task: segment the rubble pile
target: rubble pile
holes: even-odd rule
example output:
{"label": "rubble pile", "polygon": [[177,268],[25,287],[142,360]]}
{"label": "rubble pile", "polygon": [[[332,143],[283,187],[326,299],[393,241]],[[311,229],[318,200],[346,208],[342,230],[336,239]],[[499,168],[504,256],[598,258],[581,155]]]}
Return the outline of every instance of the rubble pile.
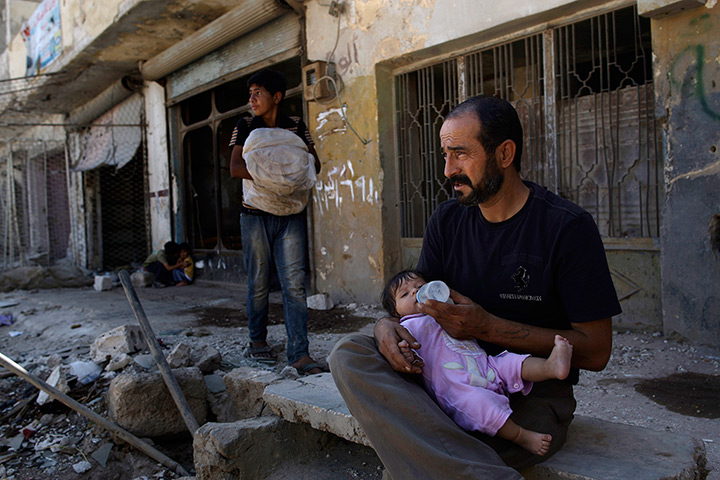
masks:
{"label": "rubble pile", "polygon": [[[192,471],[192,440],[152,358],[147,351],[142,333],[136,325],[124,325],[97,336],[88,349],[66,349],[64,356],[56,354],[26,361],[23,367],[31,374],[162,451],[163,443],[172,442],[163,453]],[[178,478],[177,474],[147,457],[115,436],[7,370],[0,368],[0,478],[15,480],[38,478],[68,479],[81,477],[94,479],[135,478],[139,479]],[[235,421],[237,407],[228,401],[221,354],[210,345],[192,345],[178,341],[172,348],[161,341],[166,358],[198,422],[202,424],[208,420]],[[233,366],[225,364],[226,371]],[[128,478],[129,467],[133,476]],[[177,449],[178,442],[184,445]]]}

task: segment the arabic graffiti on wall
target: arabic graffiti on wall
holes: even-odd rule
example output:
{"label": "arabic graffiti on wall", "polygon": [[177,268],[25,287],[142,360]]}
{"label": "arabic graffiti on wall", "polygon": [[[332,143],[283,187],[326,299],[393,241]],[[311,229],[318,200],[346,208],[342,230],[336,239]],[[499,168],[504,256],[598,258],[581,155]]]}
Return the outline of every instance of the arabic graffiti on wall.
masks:
{"label": "arabic graffiti on wall", "polygon": [[336,166],[330,169],[327,174],[327,180],[317,182],[315,188],[313,199],[321,216],[333,208],[342,211],[342,205],[345,200],[352,202],[360,201],[373,205],[378,203],[378,192],[375,187],[373,178],[368,178],[363,175],[356,177],[351,161],[347,160],[341,167]]}

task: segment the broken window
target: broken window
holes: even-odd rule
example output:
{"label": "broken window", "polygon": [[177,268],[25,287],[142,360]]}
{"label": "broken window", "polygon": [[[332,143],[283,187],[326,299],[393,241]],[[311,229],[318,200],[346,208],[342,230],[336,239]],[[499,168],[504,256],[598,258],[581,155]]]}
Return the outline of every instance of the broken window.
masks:
{"label": "broken window", "polygon": [[402,238],[422,237],[427,220],[438,203],[450,197],[452,193],[446,186],[438,143],[438,132],[447,112],[464,99],[482,93],[505,98],[516,107],[525,131],[522,165],[522,175],[579,204],[593,215],[603,236],[619,238],[657,237],[659,233],[659,203],[662,193],[662,155],[659,129],[654,118],[650,26],[649,20],[640,17],[632,6],[482,49],[395,76],[397,145],[400,169]]}

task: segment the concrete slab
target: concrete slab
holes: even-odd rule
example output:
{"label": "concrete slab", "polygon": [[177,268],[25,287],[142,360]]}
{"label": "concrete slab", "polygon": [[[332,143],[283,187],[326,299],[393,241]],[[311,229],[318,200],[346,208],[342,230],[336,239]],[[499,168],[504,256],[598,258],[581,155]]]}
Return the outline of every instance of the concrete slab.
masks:
{"label": "concrete slab", "polygon": [[581,480],[691,480],[704,478],[705,456],[705,448],[702,442],[683,435],[610,422],[589,417],[576,416],[570,428],[566,444],[558,453],[548,460],[521,473],[528,480],[553,480],[558,479]]}
{"label": "concrete slab", "polygon": [[308,423],[315,429],[329,432],[352,442],[368,446],[371,446],[362,429],[347,408],[333,381],[330,373],[324,373],[295,380],[284,380],[270,385],[265,388],[263,399],[275,414],[288,421],[296,423]]}
{"label": "concrete slab", "polygon": [[[705,478],[705,447],[701,441],[682,435],[615,423],[584,416],[577,416],[571,426],[566,444],[560,452],[545,462],[522,472],[526,480],[555,480],[559,479],[576,480],[687,480]],[[361,427],[349,412],[329,373],[293,380],[285,380],[266,387],[263,398],[275,414],[286,420],[297,423],[308,423],[315,429],[328,432],[350,441],[370,446]]]}

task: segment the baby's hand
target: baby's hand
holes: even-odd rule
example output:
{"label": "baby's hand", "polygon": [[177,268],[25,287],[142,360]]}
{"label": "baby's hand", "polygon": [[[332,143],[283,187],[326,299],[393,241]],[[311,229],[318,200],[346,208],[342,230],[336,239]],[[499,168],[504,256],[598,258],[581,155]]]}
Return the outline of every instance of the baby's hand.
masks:
{"label": "baby's hand", "polygon": [[409,345],[407,341],[401,340],[398,344],[400,351],[403,355],[407,362],[413,365],[423,366],[425,364],[422,360]]}

